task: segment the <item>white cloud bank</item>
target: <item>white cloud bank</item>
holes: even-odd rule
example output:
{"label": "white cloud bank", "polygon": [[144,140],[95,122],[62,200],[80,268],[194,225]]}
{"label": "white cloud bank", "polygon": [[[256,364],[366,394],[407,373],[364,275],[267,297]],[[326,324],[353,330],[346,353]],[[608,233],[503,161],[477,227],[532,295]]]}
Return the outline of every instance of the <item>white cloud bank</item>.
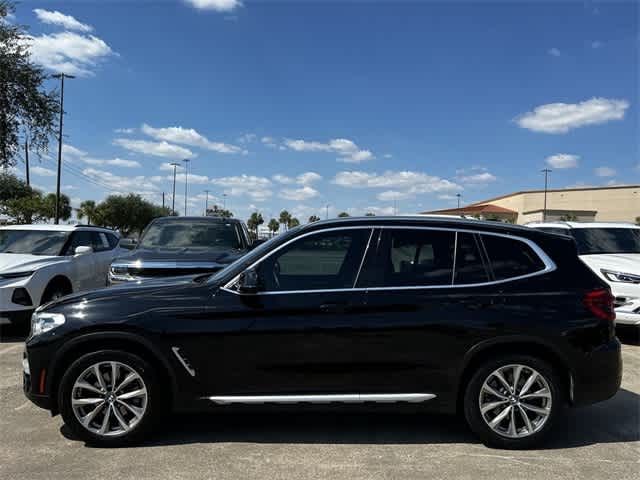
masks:
{"label": "white cloud bank", "polygon": [[35,9],[33,10],[37,17],[42,23],[60,26],[69,30],[75,30],[83,32],[89,32],[94,29],[90,26],[79,21],[72,16],[64,14],[58,11],[50,11],[42,9]]}
{"label": "white cloud bank", "polygon": [[210,10],[220,12],[230,12],[243,5],[240,0],[185,0],[188,4],[199,10]]}
{"label": "white cloud bank", "polygon": [[167,158],[178,159],[189,159],[197,156],[190,150],[180,146],[171,144],[165,141],[157,142],[124,138],[116,138],[113,142],[114,144],[122,147],[132,152]]}
{"label": "white cloud bank", "polygon": [[144,123],[141,127],[141,131],[145,134],[155,139],[195,147],[197,147],[226,154],[231,154],[246,153],[246,150],[234,145],[218,142],[211,141],[194,129],[179,127],[181,126],[173,127],[156,128]]}
{"label": "white cloud bank", "polygon": [[332,139],[325,143],[316,141],[310,141],[299,139],[285,139],[284,146],[289,149],[300,152],[330,152],[338,155],[338,161],[349,163],[359,163],[374,159],[374,155],[370,150],[362,149],[355,144],[352,140],[341,138],[336,139]]}
{"label": "white cloud bank", "polygon": [[578,155],[568,154],[557,154],[549,156],[545,160],[546,164],[551,167],[557,169],[561,169],[576,168],[580,157]]}

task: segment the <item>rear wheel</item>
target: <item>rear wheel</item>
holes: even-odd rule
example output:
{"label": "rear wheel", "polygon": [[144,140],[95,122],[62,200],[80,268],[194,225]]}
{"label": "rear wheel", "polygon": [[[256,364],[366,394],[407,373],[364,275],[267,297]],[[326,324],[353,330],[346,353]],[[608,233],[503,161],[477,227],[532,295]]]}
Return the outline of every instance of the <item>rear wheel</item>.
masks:
{"label": "rear wheel", "polygon": [[529,448],[540,442],[550,431],[556,417],[564,408],[564,394],[561,382],[553,369],[548,363],[534,357],[519,355],[511,355],[492,360],[481,366],[473,375],[467,387],[464,399],[464,414],[471,428],[487,446],[511,449]]}
{"label": "rear wheel", "polygon": [[116,350],[105,350],[84,355],[73,363],[64,374],[59,392],[58,403],[63,418],[67,426],[80,438],[90,444],[98,446],[118,446],[128,444],[139,440],[155,426],[156,420],[161,413],[162,405],[156,373],[150,364],[139,356]]}

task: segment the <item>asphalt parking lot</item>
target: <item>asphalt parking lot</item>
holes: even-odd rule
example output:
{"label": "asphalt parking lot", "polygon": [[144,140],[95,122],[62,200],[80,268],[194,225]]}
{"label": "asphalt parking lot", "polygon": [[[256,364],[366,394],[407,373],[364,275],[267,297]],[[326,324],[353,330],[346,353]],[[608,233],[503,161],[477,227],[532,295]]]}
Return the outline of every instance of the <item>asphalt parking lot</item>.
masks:
{"label": "asphalt parking lot", "polygon": [[111,450],[90,448],[70,437],[59,416],[54,418],[25,400],[21,390],[21,366],[22,344],[20,339],[5,338],[0,344],[0,478],[5,479],[152,479],[240,478],[245,479],[315,478],[368,479],[375,478],[547,479],[640,479],[640,347],[629,343],[623,346],[624,372],[622,389],[614,398],[602,404],[570,411],[546,446],[540,450],[515,452],[489,449],[476,441],[462,421],[452,417],[428,415],[324,413],[176,416],[167,419],[165,428],[146,444],[137,447]]}

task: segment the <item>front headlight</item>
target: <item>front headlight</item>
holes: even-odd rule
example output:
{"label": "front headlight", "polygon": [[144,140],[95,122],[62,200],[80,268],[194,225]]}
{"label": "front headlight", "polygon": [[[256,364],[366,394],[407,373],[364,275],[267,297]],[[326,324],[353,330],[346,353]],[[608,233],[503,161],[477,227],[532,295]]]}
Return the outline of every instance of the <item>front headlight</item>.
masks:
{"label": "front headlight", "polygon": [[60,326],[65,323],[65,317],[63,314],[42,312],[35,312],[31,318],[31,337],[37,336]]}
{"label": "front headlight", "polygon": [[600,270],[606,278],[612,282],[633,283],[633,284],[640,283],[640,275],[618,272],[602,269]]}

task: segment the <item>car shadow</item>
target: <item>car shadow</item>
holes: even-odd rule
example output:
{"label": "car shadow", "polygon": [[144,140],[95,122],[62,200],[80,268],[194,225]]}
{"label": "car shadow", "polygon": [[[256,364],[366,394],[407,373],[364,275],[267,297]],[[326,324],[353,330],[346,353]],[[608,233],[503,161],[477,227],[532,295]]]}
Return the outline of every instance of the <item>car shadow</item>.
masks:
{"label": "car shadow", "polygon": [[[173,415],[165,420],[164,426],[149,439],[143,442],[140,447],[155,447],[209,443],[343,444],[448,444],[457,443],[478,444],[478,440],[470,431],[463,419],[455,416],[418,413],[395,413],[370,411],[366,412],[332,409],[296,412],[273,411],[265,413],[250,413],[237,410],[227,414],[214,413],[206,414]],[[581,447],[601,443],[619,443],[636,442],[640,440],[640,396],[623,388],[612,400],[588,407],[568,410],[558,421],[552,434],[539,449],[549,450]],[[74,439],[68,428],[64,426],[60,430],[66,438]]]}

